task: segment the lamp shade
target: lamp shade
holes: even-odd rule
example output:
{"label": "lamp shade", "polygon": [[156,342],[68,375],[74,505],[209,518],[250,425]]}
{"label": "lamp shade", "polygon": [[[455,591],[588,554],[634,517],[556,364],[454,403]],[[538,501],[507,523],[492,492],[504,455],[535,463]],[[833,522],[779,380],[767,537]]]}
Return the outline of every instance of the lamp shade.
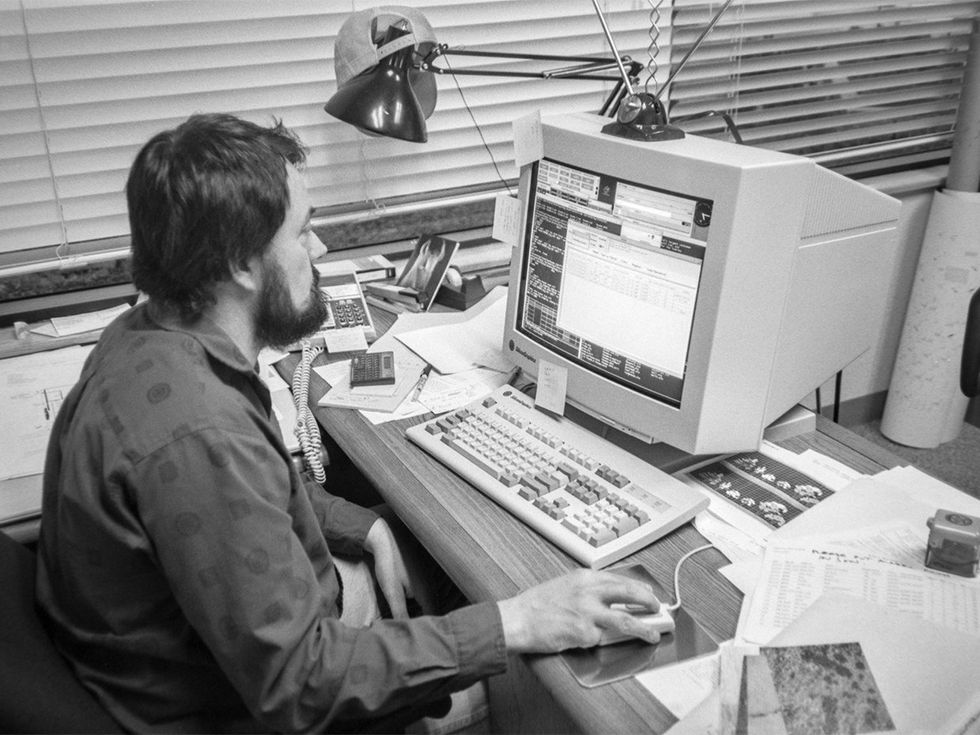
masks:
{"label": "lamp shade", "polygon": [[341,84],[334,95],[325,103],[324,109],[327,113],[368,133],[415,142],[427,142],[424,111],[413,89],[410,73],[413,47],[406,47],[384,58],[375,66]]}

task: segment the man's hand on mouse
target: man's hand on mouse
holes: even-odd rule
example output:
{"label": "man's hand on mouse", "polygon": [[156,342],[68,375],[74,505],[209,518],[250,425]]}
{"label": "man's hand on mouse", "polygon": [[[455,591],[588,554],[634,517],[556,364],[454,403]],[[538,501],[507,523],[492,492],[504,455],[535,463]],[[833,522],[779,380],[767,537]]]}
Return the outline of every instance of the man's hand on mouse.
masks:
{"label": "man's hand on mouse", "polygon": [[597,645],[606,630],[655,643],[660,640],[660,633],[646,625],[634,615],[635,611],[658,612],[660,603],[650,586],[637,580],[608,572],[579,570],[543,583],[499,603],[506,645],[509,651],[525,653],[546,653]]}

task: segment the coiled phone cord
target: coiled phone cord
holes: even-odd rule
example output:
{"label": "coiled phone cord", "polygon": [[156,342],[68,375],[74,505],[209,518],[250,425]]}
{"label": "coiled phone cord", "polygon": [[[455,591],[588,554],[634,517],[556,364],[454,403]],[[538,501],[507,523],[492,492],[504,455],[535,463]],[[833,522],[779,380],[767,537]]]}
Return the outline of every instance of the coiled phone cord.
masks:
{"label": "coiled phone cord", "polygon": [[322,346],[313,347],[309,340],[303,340],[301,359],[293,374],[292,393],[297,412],[295,432],[298,438],[306,466],[318,483],[324,483],[326,476],[321,457],[321,439],[316,419],[309,407],[309,390],[310,374],[313,361],[324,350]]}

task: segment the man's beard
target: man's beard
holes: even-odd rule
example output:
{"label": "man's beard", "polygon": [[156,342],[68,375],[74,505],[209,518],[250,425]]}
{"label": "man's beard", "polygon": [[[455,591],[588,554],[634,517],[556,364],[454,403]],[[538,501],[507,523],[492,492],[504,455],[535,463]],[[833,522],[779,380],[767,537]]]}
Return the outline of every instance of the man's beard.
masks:
{"label": "man's beard", "polygon": [[313,279],[307,305],[297,310],[291,302],[290,292],[281,268],[277,263],[269,263],[266,267],[254,322],[256,337],[260,344],[275,348],[284,348],[316,332],[328,317],[328,309],[325,297],[318,287],[319,273],[311,264]]}

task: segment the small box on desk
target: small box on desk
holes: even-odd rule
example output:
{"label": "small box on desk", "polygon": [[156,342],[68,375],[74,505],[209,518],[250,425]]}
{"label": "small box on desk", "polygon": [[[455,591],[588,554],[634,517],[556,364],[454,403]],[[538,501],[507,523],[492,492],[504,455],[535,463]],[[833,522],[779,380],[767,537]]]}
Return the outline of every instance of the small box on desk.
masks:
{"label": "small box on desk", "polygon": [[454,286],[444,280],[435,297],[434,302],[457,310],[466,310],[481,300],[487,293],[481,276],[464,277],[459,287]]}
{"label": "small box on desk", "polygon": [[973,516],[939,508],[933,518],[928,519],[927,524],[930,530],[925,560],[925,567],[965,577],[976,577],[980,561],[980,519]]}

